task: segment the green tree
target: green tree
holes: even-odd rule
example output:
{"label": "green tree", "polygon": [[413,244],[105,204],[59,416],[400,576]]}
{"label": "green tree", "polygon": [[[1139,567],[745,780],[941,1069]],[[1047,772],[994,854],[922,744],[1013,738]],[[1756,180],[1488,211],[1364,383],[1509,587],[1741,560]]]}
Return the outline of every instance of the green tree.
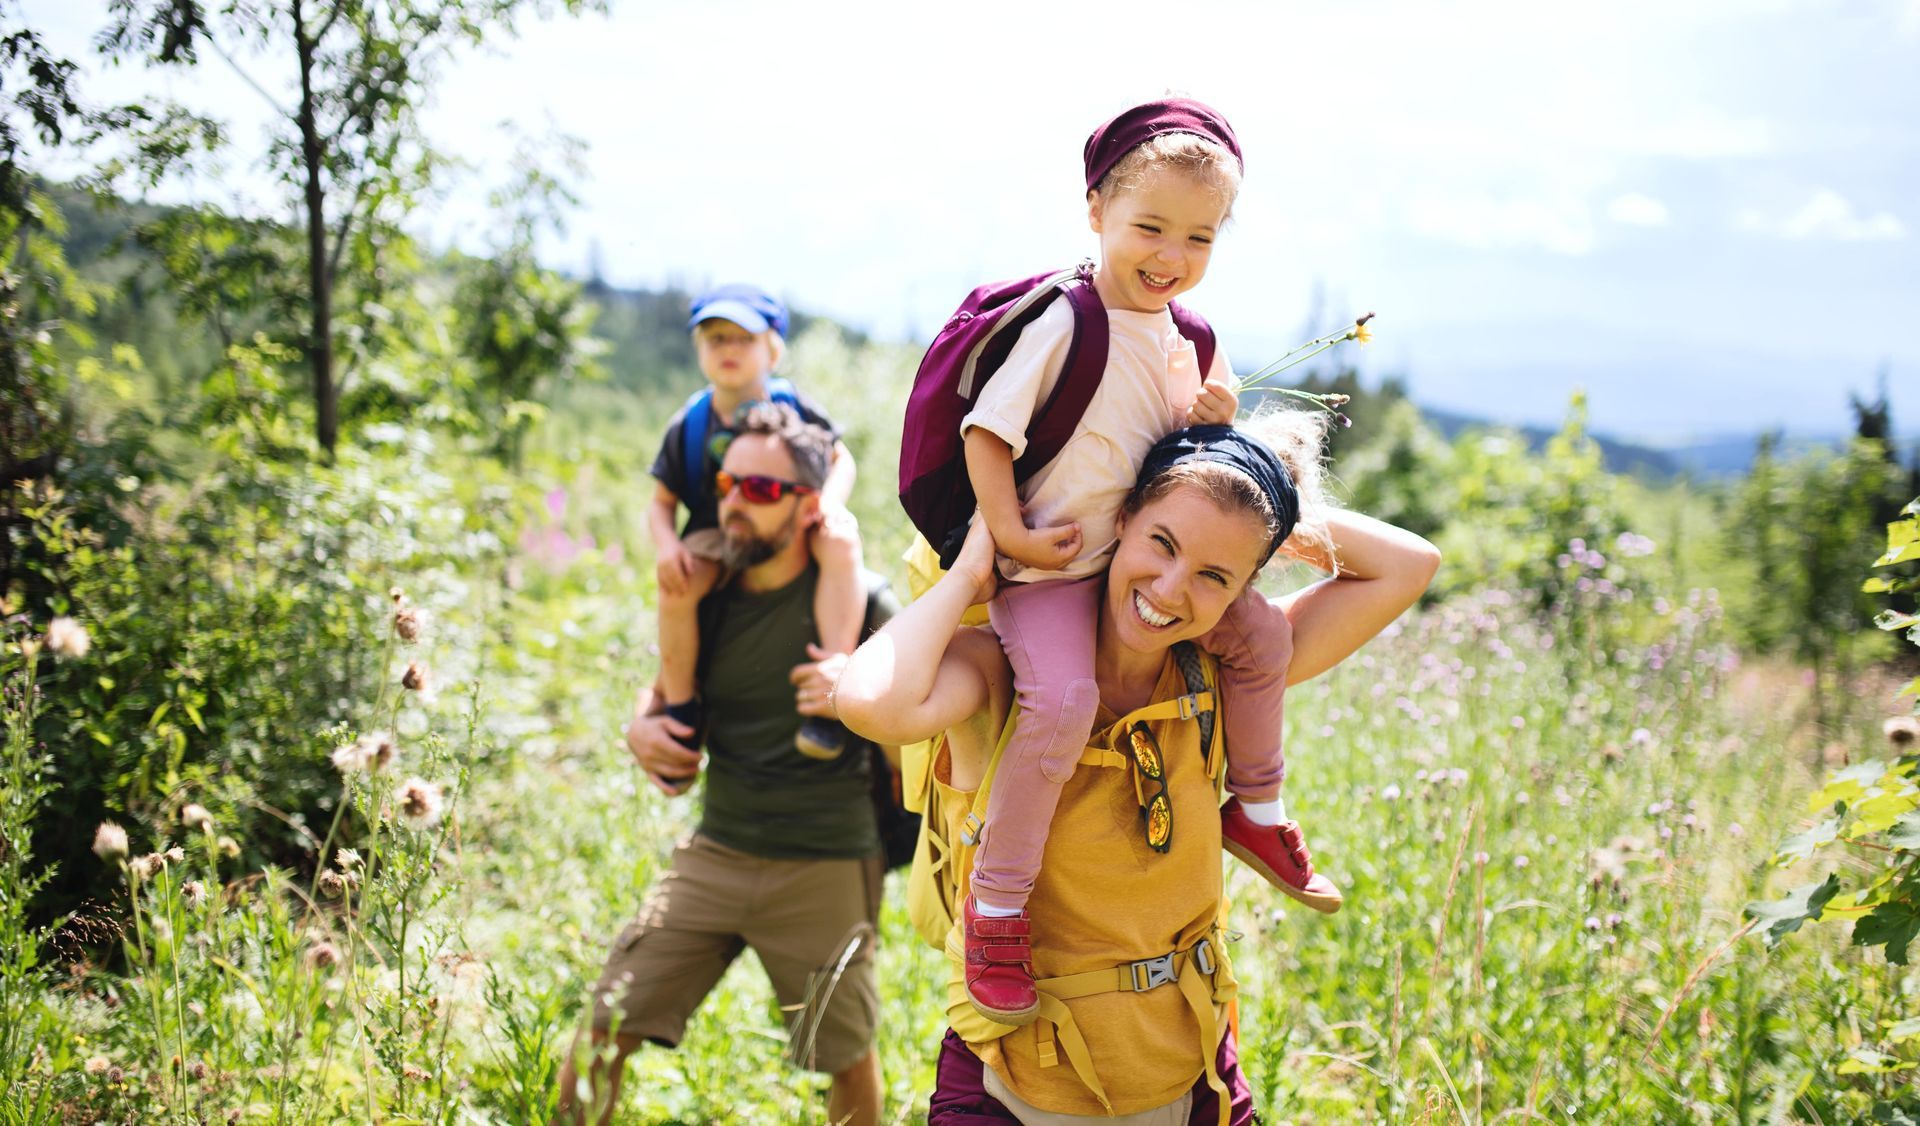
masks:
{"label": "green tree", "polygon": [[[400,225],[442,162],[419,130],[418,116],[440,68],[459,48],[477,44],[492,32],[512,33],[521,14],[604,7],[598,0],[231,0],[214,7],[193,0],[115,0],[102,48],[117,58],[139,58],[161,66],[193,65],[204,50],[221,56],[242,73],[275,114],[274,135],[258,163],[277,180],[302,220],[304,324],[300,341],[310,373],[316,440],[329,459],[338,443],[341,391],[355,373],[353,353],[340,365],[341,322],[376,317],[386,258],[406,242]],[[217,135],[206,121],[173,111],[158,118],[169,125],[140,135],[141,167],[150,179],[161,178],[193,151],[179,140],[183,121],[198,125],[201,139]],[[278,91],[253,78],[244,64],[259,60],[286,69],[293,79]]]}

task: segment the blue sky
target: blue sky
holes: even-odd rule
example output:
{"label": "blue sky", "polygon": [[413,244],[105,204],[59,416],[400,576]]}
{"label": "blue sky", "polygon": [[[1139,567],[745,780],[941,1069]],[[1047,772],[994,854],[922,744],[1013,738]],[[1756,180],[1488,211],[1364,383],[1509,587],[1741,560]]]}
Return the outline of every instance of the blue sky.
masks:
{"label": "blue sky", "polygon": [[[482,190],[507,156],[502,122],[575,134],[589,145],[581,208],[548,259],[578,271],[595,239],[611,280],[640,285],[746,279],[885,338],[929,334],[974,283],[1064,264],[1092,252],[1080,187],[1080,145],[1093,125],[1132,102],[1173,89],[1213,103],[1235,123],[1248,157],[1246,184],[1207,279],[1190,295],[1244,369],[1296,343],[1318,292],[1329,315],[1376,309],[1377,341],[1360,356],[1368,372],[1404,374],[1418,400],[1509,421],[1556,421],[1576,386],[1587,390],[1596,427],[1653,440],[1782,427],[1812,433],[1847,426],[1847,390],[1869,391],[1884,365],[1902,431],[1920,424],[1920,0],[1544,3],[1299,2],[1146,4],[650,3],[615,2],[613,15],[534,24],[450,66],[426,122],[435,142],[474,163],[467,180],[421,211],[421,230],[439,242],[474,242]],[[164,92],[229,115],[243,145],[259,135],[259,98],[212,58],[188,78],[158,78],[131,68],[93,76],[96,98]],[[104,17],[104,2],[26,0],[26,17],[76,54]],[[241,173],[171,188],[216,198],[252,190]],[[283,79],[272,60],[240,58],[264,84]]]}

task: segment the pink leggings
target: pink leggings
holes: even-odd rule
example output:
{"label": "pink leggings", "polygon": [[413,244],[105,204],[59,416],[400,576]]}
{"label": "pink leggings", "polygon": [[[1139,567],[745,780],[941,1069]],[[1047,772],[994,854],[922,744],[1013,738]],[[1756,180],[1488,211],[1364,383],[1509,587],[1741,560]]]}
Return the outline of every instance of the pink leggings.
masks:
{"label": "pink leggings", "polygon": [[[972,877],[973,893],[980,902],[1005,909],[1023,908],[1032,889],[1060,792],[1090,738],[1099,705],[1093,658],[1100,602],[1106,591],[1104,574],[1086,578],[1004,586],[989,606],[990,619],[1012,668],[1019,722],[996,770]],[[1233,706],[1224,708],[1229,790],[1248,802],[1277,799],[1285,771],[1281,743],[1283,697],[1292,649],[1291,626],[1282,610],[1249,586],[1198,645],[1220,660],[1223,693]]]}

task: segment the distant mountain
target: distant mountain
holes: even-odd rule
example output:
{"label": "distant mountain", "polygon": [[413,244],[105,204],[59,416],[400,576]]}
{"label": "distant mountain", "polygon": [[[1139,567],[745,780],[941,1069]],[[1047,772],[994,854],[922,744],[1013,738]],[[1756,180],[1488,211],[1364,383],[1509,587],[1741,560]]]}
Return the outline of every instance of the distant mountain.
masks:
{"label": "distant mountain", "polygon": [[[1610,472],[1631,474],[1655,480],[1666,480],[1685,472],[1685,467],[1670,452],[1622,441],[1596,432],[1592,437],[1601,449],[1604,465]],[[1489,420],[1423,406],[1422,414],[1450,440],[1464,430],[1495,425]],[[1556,428],[1540,426],[1516,426],[1510,427],[1525,437],[1531,449],[1538,450],[1557,432]]]}

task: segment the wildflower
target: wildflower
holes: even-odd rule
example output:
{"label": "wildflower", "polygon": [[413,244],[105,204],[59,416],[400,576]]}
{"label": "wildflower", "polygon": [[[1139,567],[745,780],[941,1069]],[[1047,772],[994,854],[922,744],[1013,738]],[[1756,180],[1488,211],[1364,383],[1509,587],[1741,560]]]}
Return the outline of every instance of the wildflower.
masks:
{"label": "wildflower", "polygon": [[403,1076],[406,1080],[416,1082],[424,1082],[432,1079],[432,1074],[412,1064],[403,1065]]}
{"label": "wildflower", "polygon": [[395,633],[403,642],[412,643],[418,640],[424,630],[426,615],[424,611],[414,607],[402,606],[393,615],[393,628]]}
{"label": "wildflower", "polygon": [[359,866],[362,862],[360,854],[355,849],[347,848],[340,848],[336,854],[336,863],[342,871],[350,870]]}
{"label": "wildflower", "polygon": [[397,747],[391,733],[386,731],[372,731],[364,734],[352,744],[345,744],[335,749],[331,757],[334,766],[343,774],[380,770],[391,764],[397,753]]}
{"label": "wildflower", "polygon": [[176,845],[167,849],[163,855],[164,858],[167,862],[177,864],[185,862],[185,851]]}
{"label": "wildflower", "polygon": [[1584,929],[1590,932],[1598,932],[1602,927],[1602,921],[1598,918],[1594,916],[1587,916],[1583,923]]}
{"label": "wildflower", "polygon": [[111,1084],[118,1084],[124,1081],[126,1077],[124,1070],[117,1066],[110,1066],[106,1072],[108,1080]]}
{"label": "wildflower", "polygon": [[1903,754],[1911,750],[1920,739],[1920,717],[1909,715],[1888,718],[1883,725],[1883,734],[1891,746]]}
{"label": "wildflower", "polygon": [[330,942],[323,941],[316,944],[307,951],[306,959],[310,967],[317,969],[324,969],[337,964],[340,960],[339,950]]}
{"label": "wildflower", "polygon": [[1484,866],[1490,861],[1490,855],[1484,851],[1476,851],[1473,857],[1473,860],[1476,866]]}
{"label": "wildflower", "polygon": [[206,886],[201,880],[189,880],[182,885],[180,893],[184,901],[191,907],[197,908],[204,904],[208,897]]}
{"label": "wildflower", "polygon": [[105,1074],[111,1066],[110,1062],[106,1057],[97,1055],[86,1059],[84,1066],[86,1073],[93,1075]]}
{"label": "wildflower", "polygon": [[1368,322],[1374,317],[1374,313],[1368,312],[1356,319],[1354,327],[1350,332],[1350,338],[1363,345],[1370,343],[1372,335]]}
{"label": "wildflower", "polygon": [[1384,801],[1393,801],[1398,800],[1401,796],[1401,788],[1396,784],[1391,783],[1381,789],[1380,796]]}
{"label": "wildflower", "polygon": [[1519,869],[1526,869],[1530,864],[1530,858],[1524,854],[1516,856],[1513,861],[1514,866]]}
{"label": "wildflower", "polygon": [[92,849],[103,860],[112,860],[128,855],[129,843],[126,831],[115,822],[105,821],[98,826]]}
{"label": "wildflower", "polygon": [[1742,837],[1745,831],[1742,825],[1737,822],[1731,822],[1727,828],[1727,833],[1731,836],[1737,838]]}
{"label": "wildflower", "polygon": [[322,872],[318,879],[318,888],[323,895],[329,898],[336,898],[342,895],[346,888],[346,880],[340,873],[329,869]]}
{"label": "wildflower", "polygon": [[398,793],[401,817],[416,829],[425,829],[437,823],[442,813],[443,796],[439,786],[414,777],[403,784]]}
{"label": "wildflower", "polygon": [[401,683],[404,689],[416,692],[423,692],[429,687],[431,680],[430,672],[424,665],[417,661],[410,661],[402,676]]}
{"label": "wildflower", "polygon": [[197,1081],[202,1080],[207,1076],[209,1070],[204,1062],[196,1060],[188,1068],[189,1077]]}
{"label": "wildflower", "polygon": [[76,660],[86,657],[90,649],[91,641],[89,633],[79,621],[70,617],[56,617],[50,622],[45,637],[47,647],[61,660]]}
{"label": "wildflower", "polygon": [[223,835],[217,839],[216,846],[221,852],[229,858],[238,857],[241,851],[239,844],[233,837]]}
{"label": "wildflower", "polygon": [[182,808],[180,812],[180,820],[185,825],[199,830],[203,832],[212,832],[212,819],[208,810],[203,806],[196,803],[190,803]]}
{"label": "wildflower", "polygon": [[149,878],[162,867],[164,861],[162,856],[158,853],[149,853],[131,861],[129,866],[134,875],[141,879]]}

